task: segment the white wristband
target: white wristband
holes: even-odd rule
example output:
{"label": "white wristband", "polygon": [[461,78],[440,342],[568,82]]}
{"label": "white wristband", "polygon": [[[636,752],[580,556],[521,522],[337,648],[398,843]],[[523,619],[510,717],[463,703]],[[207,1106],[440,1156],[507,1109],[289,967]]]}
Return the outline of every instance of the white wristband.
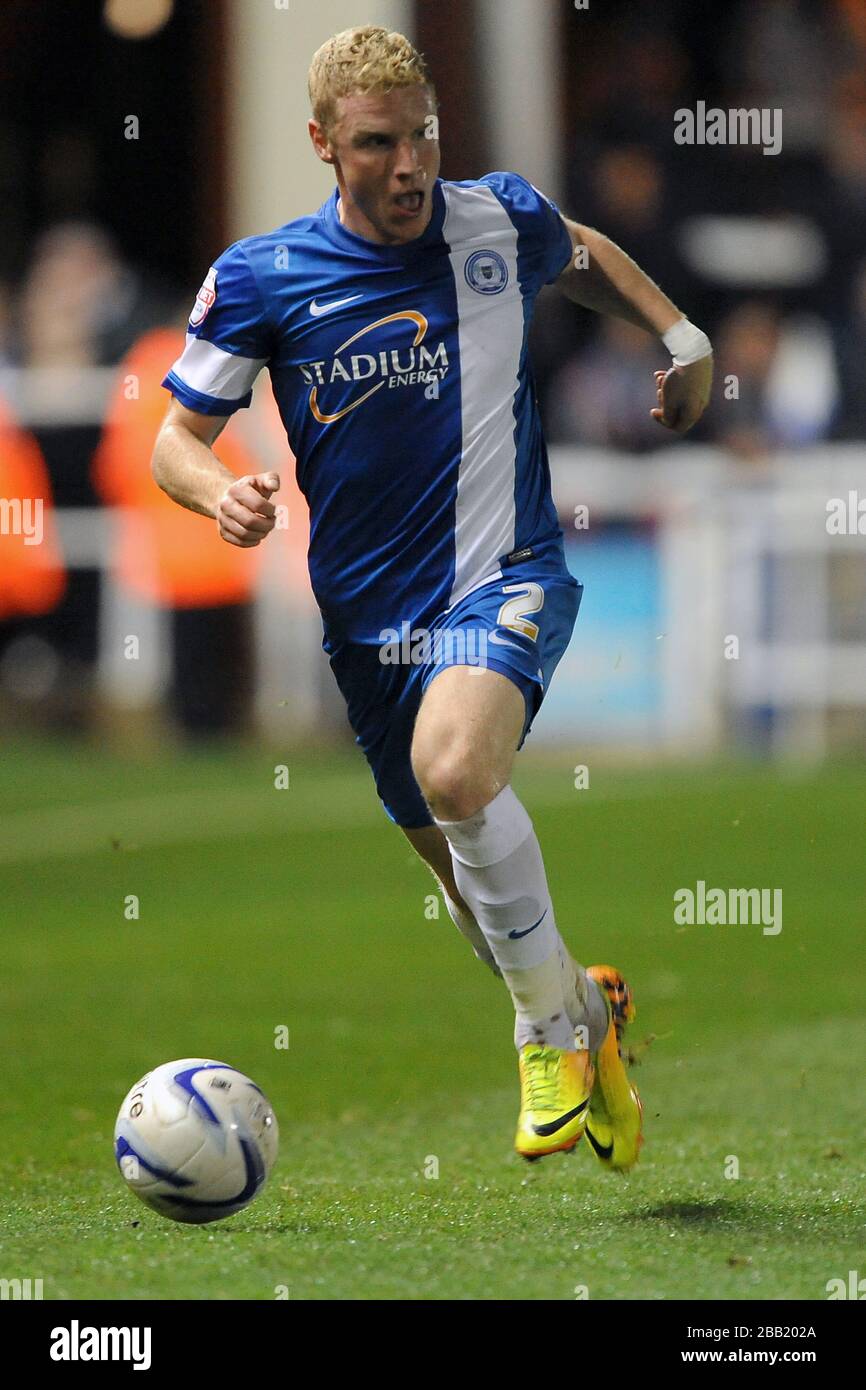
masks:
{"label": "white wristband", "polygon": [[662,336],[663,343],[672,355],[675,366],[686,366],[712,354],[712,346],[706,334],[684,317],[672,325]]}

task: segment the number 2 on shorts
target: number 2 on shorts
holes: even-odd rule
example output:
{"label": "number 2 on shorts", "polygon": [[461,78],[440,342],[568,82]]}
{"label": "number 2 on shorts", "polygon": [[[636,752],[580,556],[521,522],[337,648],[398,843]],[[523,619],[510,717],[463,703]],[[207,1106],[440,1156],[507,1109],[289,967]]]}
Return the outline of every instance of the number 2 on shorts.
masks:
{"label": "number 2 on shorts", "polygon": [[529,620],[525,615],[541,611],[544,604],[544,592],[542,586],[533,582],[504,585],[502,592],[514,594],[500,608],[497,618],[497,625],[510,628],[523,634],[533,641],[537,639],[539,628],[537,624]]}

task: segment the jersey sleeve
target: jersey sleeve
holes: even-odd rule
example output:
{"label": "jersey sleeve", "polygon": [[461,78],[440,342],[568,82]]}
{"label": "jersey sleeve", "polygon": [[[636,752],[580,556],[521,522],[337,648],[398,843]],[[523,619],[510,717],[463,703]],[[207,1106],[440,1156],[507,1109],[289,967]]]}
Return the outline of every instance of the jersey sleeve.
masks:
{"label": "jersey sleeve", "polygon": [[184,352],[173,365],[162,383],[185,407],[204,414],[226,416],[251,405],[253,381],[270,358],[272,335],[261,294],[242,245],[238,242],[221,255],[210,269],[196,297],[189,321]]}
{"label": "jersey sleeve", "polygon": [[544,285],[555,281],[570,262],[572,251],[571,238],[558,206],[525,178],[512,172],[495,172],[480,181],[489,185],[505,209],[518,232],[518,248],[522,273],[530,293],[535,295]]}

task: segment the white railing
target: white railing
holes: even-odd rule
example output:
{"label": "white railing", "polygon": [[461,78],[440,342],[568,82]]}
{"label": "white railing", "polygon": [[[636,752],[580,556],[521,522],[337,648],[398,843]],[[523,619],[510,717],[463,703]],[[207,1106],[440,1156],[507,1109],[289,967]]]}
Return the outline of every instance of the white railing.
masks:
{"label": "white railing", "polygon": [[[831,711],[845,708],[866,713],[866,528],[833,535],[827,526],[830,499],[866,498],[866,445],[830,445],[776,457],[766,465],[744,465],[715,450],[679,445],[643,460],[601,451],[558,449],[550,451],[554,491],[561,512],[571,516],[578,505],[589,507],[588,541],[596,521],[655,519],[661,584],[657,617],[659,707],[653,742],[673,748],[711,748],[729,727],[745,729],[747,715],[764,711],[775,753],[820,756],[827,750]],[[836,595],[844,587],[862,596],[858,619],[844,633],[845,607]],[[580,579],[580,546],[570,549],[570,567]],[[581,714],[580,691],[575,686],[576,716]],[[579,650],[580,619],[574,645]]]}

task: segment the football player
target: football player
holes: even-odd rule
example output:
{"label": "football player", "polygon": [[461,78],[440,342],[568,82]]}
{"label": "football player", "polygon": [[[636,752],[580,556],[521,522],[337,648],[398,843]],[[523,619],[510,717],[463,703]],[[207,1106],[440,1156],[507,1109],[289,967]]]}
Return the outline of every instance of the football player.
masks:
{"label": "football player", "polygon": [[336,35],[316,51],[310,71],[310,135],[315,155],[333,168],[337,187],[318,211],[232,245],[210,268],[194,305],[185,350],[163,382],[173,397],[153,455],[153,477],[178,503],[215,519],[223,541],[241,547],[258,546],[275,525],[273,472],[238,479],[216,460],[211,447],[233,412],[250,404],[253,381],[266,366],[310,511],[309,573],[323,619],[325,649],[385,810],[436,874],[453,921],[513,998],[521,1093],[515,1148],[529,1160],[574,1146],[584,1133],[604,1166],[624,1171],[637,1161],[642,1136],[640,1100],[620,1055],[623,1029],[635,1013],[631,990],[611,966],[582,967],[573,960],[560,934],[533,822],[511,786],[512,766],[571,636],[583,589],[567,569],[526,346],[535,297],[550,282],[579,305],[627,320],[660,338],[674,364],[656,373],[654,419],[680,434],[697,422],[709,399],[713,362],[708,339],[625,254],[599,231],[570,220],[522,175],[507,171],[459,182],[440,179],[436,93],[422,57],[402,35],[366,25]]}

